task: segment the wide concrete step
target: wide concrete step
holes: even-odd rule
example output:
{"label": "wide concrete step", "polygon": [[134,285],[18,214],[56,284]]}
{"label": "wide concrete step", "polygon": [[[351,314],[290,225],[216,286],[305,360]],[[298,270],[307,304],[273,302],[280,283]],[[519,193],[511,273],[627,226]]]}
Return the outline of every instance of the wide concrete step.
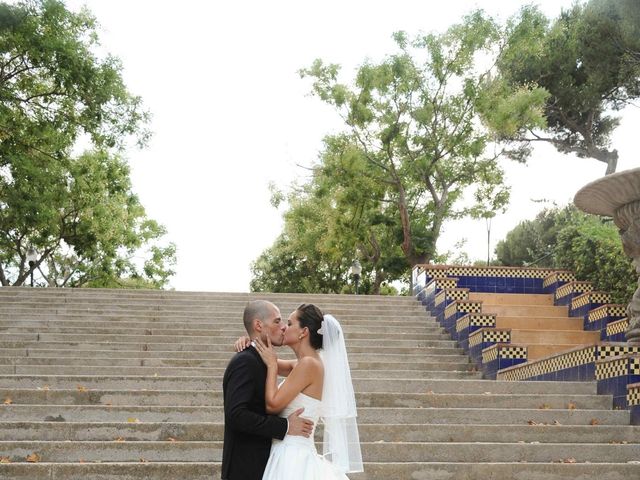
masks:
{"label": "wide concrete step", "polygon": [[[376,424],[359,423],[358,428],[361,440],[368,442],[433,442],[552,443],[592,443],[611,444],[640,443],[640,427],[627,425],[512,425],[507,428],[503,425],[435,424]],[[29,440],[54,441],[112,441],[119,438],[128,441],[170,441],[174,439],[181,441],[218,441],[222,439],[224,426],[222,422],[152,422],[136,423],[124,421],[118,422],[11,422],[0,422],[0,441],[25,441]],[[321,423],[317,428],[316,439],[321,441],[323,428]]]}
{"label": "wide concrete step", "polygon": [[[124,351],[138,350],[142,352],[148,352],[155,351],[165,353],[171,351],[178,353],[184,353],[201,355],[201,352],[232,355],[232,344],[182,343],[122,343],[100,342],[76,342],[54,341],[43,342],[35,341],[9,341],[0,343],[0,351],[7,349],[27,349],[30,353],[37,350],[48,351],[54,349],[80,351],[84,350],[109,351]],[[405,346],[375,346],[376,355],[397,354],[415,354],[423,351],[425,355],[434,354],[456,354],[462,351],[456,347],[456,342],[451,340],[418,342],[413,345]],[[349,355],[361,353],[371,353],[373,344],[368,345],[354,346],[350,343],[347,347]]]}
{"label": "wide concrete step", "polygon": [[586,463],[577,464],[572,462],[571,458],[559,459],[552,463],[494,462],[483,463],[471,461],[467,463],[437,462],[367,462],[364,467],[365,473],[348,474],[351,480],[382,480],[391,478],[398,479],[422,479],[481,480],[491,479],[499,480],[516,479],[521,480],[619,480],[636,477],[640,469],[639,464],[600,463],[596,464]]}
{"label": "wide concrete step", "polygon": [[[365,423],[405,423],[458,424],[465,422],[470,424],[519,425],[533,424],[589,425],[595,422],[608,425],[629,425],[629,411],[596,410],[534,409],[448,408],[401,408],[363,407],[358,409],[358,420]],[[224,419],[222,407],[210,406],[178,406],[68,405],[4,405],[0,406],[0,421],[99,422],[129,421],[134,422],[220,422]]]}
{"label": "wide concrete step", "polygon": [[[178,308],[170,305],[130,306],[119,304],[113,304],[101,306],[93,304],[85,307],[76,305],[60,306],[39,306],[29,307],[18,304],[12,305],[0,304],[0,316],[22,315],[33,313],[44,313],[73,316],[84,315],[105,315],[122,314],[161,318],[169,316],[191,316],[195,318],[209,318],[214,317],[241,320],[244,307],[236,308],[214,306]],[[395,315],[398,310],[398,306],[388,305],[381,305],[373,306],[369,305],[365,307],[342,307],[332,308],[320,306],[324,313],[330,313],[339,320],[345,317],[362,317],[367,316],[375,318]],[[405,314],[409,313],[416,315],[426,311],[417,305],[408,309]],[[286,319],[291,312],[281,308],[282,317]]]}
{"label": "wide concrete step", "polygon": [[[88,368],[92,366],[101,367],[147,367],[154,368],[158,367],[167,368],[219,368],[224,365],[228,359],[177,359],[155,358],[148,359],[134,358],[84,357],[0,357],[0,366],[80,366]],[[474,368],[465,358],[452,356],[441,361],[425,361],[421,357],[420,361],[413,362],[409,359],[393,362],[380,362],[372,361],[361,355],[356,359],[351,359],[350,366],[352,370],[391,371],[395,370],[418,371],[467,370]]]}
{"label": "wide concrete step", "polygon": [[[190,367],[120,367],[86,366],[42,365],[25,366],[21,365],[6,366],[0,366],[0,375],[8,375],[12,374],[17,376],[46,375],[78,375],[109,376],[117,375],[140,376],[149,378],[182,376],[193,377],[205,377],[222,382],[224,368]],[[379,371],[367,369],[350,371],[353,379],[364,379],[385,377],[405,380],[422,379],[439,379],[482,378],[482,373],[478,371],[472,371],[467,363],[460,370],[443,368],[436,370],[389,370]]]}
{"label": "wide concrete step", "polygon": [[[471,443],[398,442],[390,443],[377,443],[361,442],[363,461],[410,462],[467,462],[470,458],[482,462],[552,462],[572,457],[576,462],[605,463],[613,462],[624,463],[635,460],[640,454],[640,444],[614,445],[586,444],[520,444],[486,443],[481,446]],[[222,442],[198,441],[130,442],[119,440],[105,442],[76,442],[32,441],[0,442],[0,456],[13,462],[27,462],[27,457],[35,454],[42,462],[75,463],[81,460],[88,462],[139,462],[141,458],[151,462],[203,462],[222,461]]]}
{"label": "wide concrete step", "polygon": [[582,331],[584,322],[582,318],[568,317],[506,317],[500,316],[496,318],[496,328],[502,328],[551,331],[557,330],[566,331]]}
{"label": "wide concrete step", "polygon": [[[36,362],[41,358],[44,364],[54,364],[59,359],[66,358],[77,359],[86,363],[87,358],[98,359],[111,359],[115,361],[122,361],[136,360],[145,361],[145,365],[154,365],[189,366],[191,359],[195,362],[204,361],[217,361],[228,362],[234,352],[163,351],[119,350],[116,356],[113,351],[79,350],[46,349],[30,348],[0,349],[0,363],[5,364],[12,364],[12,358],[19,362],[26,357]],[[350,353],[348,358],[352,361],[364,361],[397,362],[415,365],[434,362],[441,363],[469,363],[469,358],[457,349],[450,349],[450,353],[441,353],[432,354],[426,349],[419,349],[412,353],[396,354],[377,354],[373,359],[370,353]],[[278,358],[289,359],[295,359],[295,355],[286,348],[278,349]],[[428,353],[415,353],[424,351]]]}
{"label": "wide concrete step", "polygon": [[[383,392],[406,393],[424,392],[443,393],[463,393],[496,394],[500,393],[543,394],[565,393],[571,395],[596,394],[596,382],[533,382],[497,381],[474,379],[415,379],[398,381],[390,375],[389,378],[365,379],[354,377],[353,381],[355,392]],[[89,389],[106,389],[110,390],[127,389],[170,390],[184,389],[189,390],[209,390],[221,388],[221,380],[205,376],[191,377],[182,376],[172,377],[115,376],[51,375],[0,375],[0,388],[13,389],[13,388],[24,389],[36,388],[54,390],[75,389],[79,385]]]}
{"label": "wide concrete step", "polygon": [[[404,394],[377,392],[356,392],[357,404],[362,407],[400,407],[423,408],[511,408],[515,405],[521,408],[556,409],[610,409],[612,405],[612,397],[607,395],[576,395],[570,396],[563,394],[536,395],[506,394],[451,394],[422,393]],[[0,403],[8,401],[14,405],[43,404],[60,405],[159,405],[170,406],[174,405],[189,406],[223,406],[222,392],[215,390],[168,390],[164,391],[88,389],[79,384],[75,389],[59,390],[13,389],[0,388]]]}
{"label": "wide concrete step", "polygon": [[523,306],[527,305],[546,306],[553,306],[554,302],[553,294],[519,294],[497,293],[469,292],[468,300],[477,301],[481,301],[487,305],[516,305]]}
{"label": "wide concrete step", "polygon": [[[108,343],[131,344],[191,344],[205,343],[212,346],[217,345],[227,348],[237,340],[238,335],[225,337],[216,335],[187,336],[183,335],[121,335],[99,334],[59,334],[58,333],[0,333],[0,343],[23,341],[24,342],[56,342],[79,343]],[[412,347],[445,345],[454,343],[444,334],[426,335],[418,335],[424,338],[416,338],[412,335],[397,334],[391,338],[384,338],[384,347]],[[352,334],[347,340],[349,346],[367,346],[381,343],[380,334]]]}
{"label": "wide concrete step", "polygon": [[[212,323],[185,322],[182,326],[173,322],[125,322],[115,323],[107,322],[67,321],[61,320],[59,321],[0,321],[0,332],[8,333],[35,332],[77,333],[85,333],[140,334],[144,335],[148,334],[173,335],[194,334],[199,335],[203,333],[209,335],[214,334],[224,336],[246,334],[241,326]],[[342,328],[345,334],[366,332],[371,333],[400,334],[407,335],[442,333],[442,328],[434,321],[422,319],[414,324],[403,324],[401,330],[397,326],[368,324],[364,322],[360,325],[343,324]]]}
{"label": "wide concrete step", "polygon": [[[611,463],[589,464],[553,463],[477,463],[369,462],[365,462],[364,467],[365,472],[347,475],[351,480],[428,479],[484,480],[489,479],[526,479],[563,480],[588,479],[617,480],[633,478],[638,472],[638,464],[619,464]],[[209,480],[220,477],[220,464],[216,462],[208,463],[196,463],[144,462],[136,463],[118,463],[102,464],[80,463],[0,464],[0,478],[9,478],[13,480],[85,480],[89,478],[98,478],[102,480],[147,480],[152,478],[166,480]]]}

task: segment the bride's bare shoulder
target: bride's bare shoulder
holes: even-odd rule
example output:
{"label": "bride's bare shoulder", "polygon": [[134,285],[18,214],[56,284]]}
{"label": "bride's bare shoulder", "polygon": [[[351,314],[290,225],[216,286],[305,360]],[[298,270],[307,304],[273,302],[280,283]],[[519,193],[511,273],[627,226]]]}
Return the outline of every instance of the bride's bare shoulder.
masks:
{"label": "bride's bare shoulder", "polygon": [[303,370],[318,371],[323,371],[324,367],[322,361],[318,358],[308,356],[299,359],[296,367]]}

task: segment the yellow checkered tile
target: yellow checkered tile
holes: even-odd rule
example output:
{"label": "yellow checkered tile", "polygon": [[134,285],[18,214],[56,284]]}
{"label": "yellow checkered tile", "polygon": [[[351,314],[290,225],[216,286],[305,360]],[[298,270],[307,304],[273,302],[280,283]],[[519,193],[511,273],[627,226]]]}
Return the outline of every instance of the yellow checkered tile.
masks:
{"label": "yellow checkered tile", "polygon": [[457,287],[457,285],[458,279],[452,278],[436,278],[438,279],[434,279],[436,289],[453,289]]}
{"label": "yellow checkered tile", "polygon": [[612,357],[630,354],[640,353],[640,347],[625,345],[602,345],[598,347],[598,359],[604,359]]}
{"label": "yellow checkered tile", "polygon": [[606,328],[606,332],[607,336],[612,336],[617,334],[626,332],[629,326],[629,322],[628,317],[614,322],[609,323]]}
{"label": "yellow checkered tile", "polygon": [[545,288],[551,285],[560,281],[567,282],[571,282],[576,280],[576,279],[573,273],[565,271],[560,271],[558,272],[554,272],[549,275],[544,279],[543,283],[543,287]]}
{"label": "yellow checkered tile", "polygon": [[482,343],[510,343],[510,330],[481,329],[474,332],[469,338],[469,346],[472,347],[476,346]]}
{"label": "yellow checkered tile", "polygon": [[604,379],[627,375],[628,371],[629,358],[622,358],[620,359],[614,359],[596,363],[596,367],[595,374],[597,380],[602,380]]}
{"label": "yellow checkered tile", "polygon": [[630,406],[640,405],[640,385],[632,387],[627,390],[627,404]]}
{"label": "yellow checkered tile", "polygon": [[526,379],[555,372],[593,362],[595,361],[595,346],[590,346],[576,351],[564,353],[536,361],[526,363],[498,374],[498,380],[506,380],[513,381]]}
{"label": "yellow checkered tile", "polygon": [[499,349],[499,357],[505,359],[527,359],[527,347],[503,347]]}
{"label": "yellow checkered tile", "polygon": [[558,288],[555,293],[555,298],[558,299],[563,298],[573,293],[584,293],[592,291],[592,284],[589,282],[572,282],[565,284]]}
{"label": "yellow checkered tile", "polygon": [[457,311],[457,305],[454,301],[454,303],[449,304],[445,309],[444,315],[445,319],[447,319],[454,315]]}
{"label": "yellow checkered tile", "polygon": [[456,320],[456,332],[460,332],[468,328],[469,328],[469,323],[470,317],[469,319],[469,314],[468,314]]}
{"label": "yellow checkered tile", "polygon": [[463,301],[455,301],[447,306],[445,310],[445,319],[447,319],[459,312],[464,313],[476,313],[481,312],[482,308],[482,302],[468,301],[461,300]]}
{"label": "yellow checkered tile", "polygon": [[508,268],[502,267],[480,267],[458,266],[452,266],[447,270],[447,274],[451,276],[463,276],[486,277],[528,278],[540,278],[542,279],[549,275],[550,269],[522,268],[514,267]]}
{"label": "yellow checkered tile", "polygon": [[591,303],[610,303],[611,299],[609,294],[602,292],[588,292],[573,298],[571,304],[571,308],[574,309],[587,305]]}
{"label": "yellow checkered tile", "polygon": [[614,304],[612,305],[603,305],[594,309],[590,311],[589,310],[588,319],[589,322],[594,322],[598,320],[602,319],[606,317],[618,317],[626,315],[626,305]]}
{"label": "yellow checkered tile", "polygon": [[459,289],[455,289],[447,290],[446,295],[447,293],[447,298],[453,300],[468,300],[469,293],[469,289]]}
{"label": "yellow checkered tile", "polygon": [[444,302],[446,297],[446,290],[445,292],[444,290],[437,293],[434,300],[435,306],[438,306]]}
{"label": "yellow checkered tile", "polygon": [[497,359],[498,357],[498,345],[494,345],[482,351],[482,362],[486,364]]}
{"label": "yellow checkered tile", "polygon": [[460,318],[456,322],[456,331],[461,332],[466,329],[472,326],[487,327],[494,327],[496,323],[496,314],[488,314],[474,313],[472,314],[468,314]]}
{"label": "yellow checkered tile", "polygon": [[496,326],[496,314],[490,314],[474,313],[469,315],[469,326],[492,327]]}
{"label": "yellow checkered tile", "polygon": [[478,330],[473,333],[469,336],[469,346],[472,347],[478,345],[483,342],[482,341],[483,337],[483,332],[482,330]]}
{"label": "yellow checkered tile", "polygon": [[630,359],[629,370],[629,374],[632,375],[640,375],[640,358],[638,357],[634,357]]}

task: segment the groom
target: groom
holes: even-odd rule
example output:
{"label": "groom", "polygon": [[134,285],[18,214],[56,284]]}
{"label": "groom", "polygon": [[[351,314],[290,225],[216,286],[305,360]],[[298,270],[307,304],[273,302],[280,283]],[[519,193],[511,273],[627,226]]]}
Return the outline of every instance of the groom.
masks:
{"label": "groom", "polygon": [[[297,410],[286,419],[266,414],[265,399],[266,366],[254,348],[250,347],[235,355],[227,366],[223,380],[224,411],[225,417],[222,468],[222,480],[261,480],[269,457],[272,438],[283,439],[285,434],[309,437],[313,428],[313,422],[299,417],[303,409]],[[243,320],[245,328],[250,338],[259,337],[264,343],[269,338],[272,344],[278,346],[282,345],[286,324],[282,320],[279,309],[273,303],[262,300],[249,302],[244,311]]]}

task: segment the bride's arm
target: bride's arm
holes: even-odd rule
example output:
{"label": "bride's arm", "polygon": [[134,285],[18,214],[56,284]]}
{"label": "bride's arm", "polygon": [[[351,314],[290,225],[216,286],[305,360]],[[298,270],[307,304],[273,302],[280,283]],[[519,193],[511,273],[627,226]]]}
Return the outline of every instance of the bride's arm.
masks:
{"label": "bride's arm", "polygon": [[300,393],[312,383],[312,379],[317,378],[321,372],[320,367],[317,361],[308,357],[302,358],[291,371],[286,382],[284,382],[279,389],[277,383],[278,366],[277,357],[269,341],[267,346],[256,340],[257,349],[267,366],[267,374],[265,386],[265,401],[267,413],[272,414],[279,413]]}
{"label": "bride's arm", "polygon": [[[297,360],[287,360],[277,359],[278,369],[278,375],[280,376],[287,377],[297,363]],[[234,349],[237,353],[249,347],[251,343],[251,338],[245,335],[238,338],[234,344]]]}

